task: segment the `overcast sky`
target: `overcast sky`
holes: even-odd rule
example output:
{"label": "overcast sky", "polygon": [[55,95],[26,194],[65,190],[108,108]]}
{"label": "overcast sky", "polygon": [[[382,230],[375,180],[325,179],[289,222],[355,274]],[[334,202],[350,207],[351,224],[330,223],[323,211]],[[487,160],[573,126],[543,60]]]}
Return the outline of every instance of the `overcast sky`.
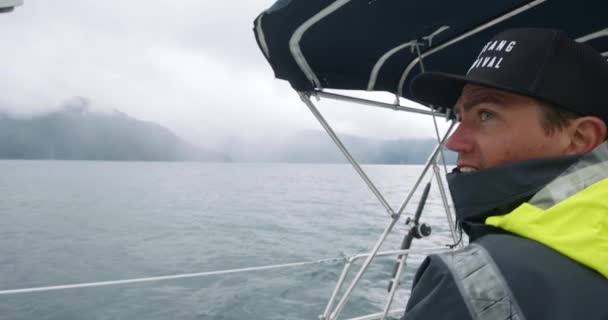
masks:
{"label": "overcast sky", "polygon": [[[86,97],[99,110],[117,109],[139,119],[156,122],[167,127],[188,140],[203,146],[212,146],[226,136],[277,137],[305,129],[322,129],[286,81],[274,79],[272,71],[257,46],[252,30],[252,22],[259,13],[273,4],[275,0],[119,0],[25,0],[25,4],[10,14],[0,15],[0,89],[0,108],[22,114],[30,114],[53,110],[75,96]],[[385,138],[430,136],[434,133],[430,117],[342,103],[324,101],[320,105],[321,112],[330,120],[336,131],[364,136]],[[388,94],[375,94],[375,98],[390,102],[394,99]]]}

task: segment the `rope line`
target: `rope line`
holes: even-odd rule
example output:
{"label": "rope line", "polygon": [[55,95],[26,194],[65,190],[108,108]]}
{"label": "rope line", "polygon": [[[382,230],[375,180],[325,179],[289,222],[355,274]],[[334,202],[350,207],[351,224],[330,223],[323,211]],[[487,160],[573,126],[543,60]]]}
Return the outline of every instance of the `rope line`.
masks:
{"label": "rope line", "polygon": [[[359,254],[354,256],[344,256],[337,258],[332,258],[292,263],[271,265],[255,267],[231,269],[214,271],[173,275],[130,279],[73,284],[52,286],[34,287],[18,289],[0,290],[0,295],[10,295],[17,294],[63,290],[83,288],[140,283],[192,278],[219,275],[256,271],[270,270],[273,269],[299,267],[318,264],[331,264],[348,261],[352,262],[359,259],[367,257],[370,254]],[[382,252],[378,253],[377,257],[401,254],[429,254],[447,251],[444,247],[440,249],[423,249],[395,250]]]}
{"label": "rope line", "polygon": [[6,295],[26,293],[40,292],[62,290],[92,287],[96,287],[127,284],[150,282],[172,280],[188,278],[202,277],[216,275],[221,275],[244,272],[268,270],[281,268],[298,267],[316,264],[326,264],[330,263],[343,262],[345,258],[332,258],[313,261],[302,262],[255,267],[215,271],[164,276],[108,281],[52,286],[26,288],[20,289],[0,290],[0,295]]}

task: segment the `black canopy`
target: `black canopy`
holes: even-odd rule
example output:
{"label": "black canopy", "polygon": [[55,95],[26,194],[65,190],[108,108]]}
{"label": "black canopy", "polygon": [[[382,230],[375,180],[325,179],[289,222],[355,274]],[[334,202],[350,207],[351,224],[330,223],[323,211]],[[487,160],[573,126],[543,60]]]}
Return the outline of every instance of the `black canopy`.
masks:
{"label": "black canopy", "polygon": [[565,30],[571,37],[592,45],[606,56],[608,52],[608,0],[499,0],[495,1],[481,0],[454,1],[438,0],[279,0],[274,6],[259,15],[254,24],[255,35],[259,45],[278,78],[286,80],[298,91],[309,91],[323,88],[386,91],[410,98],[409,83],[414,76],[422,71],[417,61],[418,54],[416,47],[420,50],[426,70],[465,74],[482,46],[495,34],[505,29],[515,27],[544,27]]}

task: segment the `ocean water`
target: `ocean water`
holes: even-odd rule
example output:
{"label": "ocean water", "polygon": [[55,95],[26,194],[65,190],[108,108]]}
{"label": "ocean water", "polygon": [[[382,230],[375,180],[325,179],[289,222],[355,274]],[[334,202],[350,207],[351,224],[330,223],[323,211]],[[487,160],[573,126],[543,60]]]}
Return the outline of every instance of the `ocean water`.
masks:
{"label": "ocean water", "polygon": [[[298,262],[369,252],[389,221],[387,213],[353,169],[349,165],[192,163],[37,161],[0,161],[0,290],[180,274]],[[276,319],[317,319],[324,309],[342,269],[340,262],[299,267],[147,283],[9,295],[0,295],[0,319]],[[394,264],[394,258],[383,258],[374,263],[359,285],[343,313],[342,319],[381,311],[387,295],[386,287]],[[399,207],[422,166],[363,166],[395,210]],[[432,225],[433,236],[414,242],[414,249],[444,246],[452,242],[438,191],[434,184],[422,220]],[[423,256],[412,255],[393,307],[404,308],[413,275]],[[407,229],[402,219],[381,250],[397,250]],[[411,217],[419,198],[417,193],[405,214]]]}

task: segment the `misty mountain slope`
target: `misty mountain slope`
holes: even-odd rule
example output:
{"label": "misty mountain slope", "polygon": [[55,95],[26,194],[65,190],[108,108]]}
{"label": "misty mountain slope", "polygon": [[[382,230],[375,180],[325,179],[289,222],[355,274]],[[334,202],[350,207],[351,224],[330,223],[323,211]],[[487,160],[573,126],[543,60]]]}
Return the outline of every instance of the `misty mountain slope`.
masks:
{"label": "misty mountain slope", "polygon": [[86,104],[65,106],[61,111],[35,116],[31,118],[18,118],[0,114],[0,158],[9,159],[36,159],[146,161],[230,161],[226,155],[201,149],[184,141],[167,129],[157,124],[138,120],[116,111],[108,113],[94,112],[89,111]]}
{"label": "misty mountain slope", "polygon": [[[224,152],[228,153],[234,161],[268,161],[314,163],[346,163],[347,161],[328,135],[324,131],[304,130],[278,140],[267,139],[253,140],[241,140],[234,138],[225,143]],[[424,139],[399,139],[389,140],[373,139],[349,135],[337,134],[356,160],[361,163],[374,164],[423,164],[436,146],[436,140],[430,138]],[[446,162],[455,163],[456,154],[446,151]]]}

